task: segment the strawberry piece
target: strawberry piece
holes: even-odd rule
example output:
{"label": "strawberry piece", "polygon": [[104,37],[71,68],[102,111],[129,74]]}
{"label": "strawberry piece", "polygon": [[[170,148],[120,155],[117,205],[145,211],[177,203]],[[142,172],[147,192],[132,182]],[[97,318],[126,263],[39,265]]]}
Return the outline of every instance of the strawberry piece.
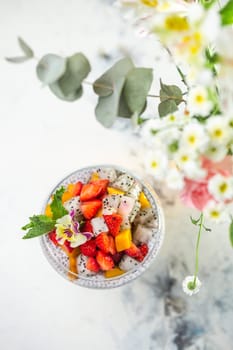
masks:
{"label": "strawberry piece", "polygon": [[120,230],[120,226],[122,222],[122,217],[118,214],[113,214],[111,215],[103,215],[104,218],[107,225],[109,229],[109,231],[114,237],[117,236]]}
{"label": "strawberry piece", "polygon": [[70,242],[66,241],[65,241],[63,245],[64,250],[69,254],[73,252],[74,250],[75,249],[70,246]]}
{"label": "strawberry piece", "polygon": [[99,180],[93,181],[87,184],[83,185],[80,196],[81,201],[86,201],[94,199],[106,193],[109,180],[106,180],[103,179]]}
{"label": "strawberry piece", "polygon": [[122,252],[118,252],[113,255],[113,257],[112,257],[115,264],[119,264],[119,263],[121,260],[124,254],[123,250]]}
{"label": "strawberry piece", "polygon": [[148,245],[145,243],[144,243],[140,245],[139,248],[143,257],[144,258],[148,253],[148,249],[149,251]]}
{"label": "strawberry piece", "polygon": [[49,238],[54,244],[55,245],[57,246],[59,244],[56,238],[56,230],[51,231],[48,235],[49,237]]}
{"label": "strawberry piece", "polygon": [[100,269],[100,267],[97,262],[95,258],[93,257],[89,257],[86,264],[86,268],[89,270],[97,273]]}
{"label": "strawberry piece", "polygon": [[101,200],[95,200],[87,202],[81,204],[81,210],[83,214],[86,219],[90,219],[94,217],[98,211],[102,206],[102,204]]}
{"label": "strawberry piece", "polygon": [[80,250],[83,255],[90,257],[94,257],[96,254],[96,244],[95,240],[90,240],[80,246]]}
{"label": "strawberry piece", "polygon": [[81,228],[81,232],[89,232],[93,233],[93,228],[90,221],[88,219],[83,225]]}
{"label": "strawberry piece", "polygon": [[79,196],[81,192],[83,185],[83,183],[79,181],[78,182],[74,184],[73,192],[72,190],[74,196]]}
{"label": "strawberry piece", "polygon": [[132,242],[130,248],[126,249],[125,252],[127,255],[133,258],[141,258],[142,254],[139,248]]}
{"label": "strawberry piece", "polygon": [[113,255],[117,252],[116,251],[115,241],[113,237],[109,235],[109,249],[108,249],[110,254]]}
{"label": "strawberry piece", "polygon": [[99,249],[103,252],[105,253],[109,253],[110,242],[108,234],[103,232],[104,233],[100,233],[96,238],[96,244]]}
{"label": "strawberry piece", "polygon": [[114,262],[111,256],[101,251],[98,251],[96,257],[97,262],[99,265],[101,269],[101,270],[106,271],[111,270],[114,266]]}

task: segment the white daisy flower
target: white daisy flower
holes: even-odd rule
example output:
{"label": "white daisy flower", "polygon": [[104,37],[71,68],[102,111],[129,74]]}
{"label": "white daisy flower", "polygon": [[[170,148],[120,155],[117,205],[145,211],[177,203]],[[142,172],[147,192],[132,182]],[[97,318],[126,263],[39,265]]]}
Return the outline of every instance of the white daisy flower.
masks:
{"label": "white daisy flower", "polygon": [[200,289],[201,285],[201,283],[197,276],[196,278],[196,282],[194,287],[194,282],[195,276],[187,276],[183,281],[182,285],[183,289],[184,292],[190,296],[191,296],[198,293]]}
{"label": "white daisy flower", "polygon": [[147,171],[157,179],[159,180],[163,180],[165,176],[167,169],[168,165],[168,161],[166,156],[167,155],[160,151],[151,151],[149,152],[148,152],[145,158],[145,166]]}
{"label": "white daisy flower", "polygon": [[220,174],[217,174],[210,179],[208,185],[208,189],[211,195],[218,201],[223,201],[233,199],[233,177],[226,177]]}
{"label": "white daisy flower", "polygon": [[214,201],[209,201],[205,207],[204,212],[205,217],[208,218],[217,223],[229,222],[230,218],[229,213],[227,213],[225,206],[223,203],[218,203]]}
{"label": "white daisy flower", "polygon": [[206,170],[202,168],[201,168],[199,159],[198,158],[196,153],[191,151],[184,148],[181,148],[175,155],[174,160],[176,163],[179,169],[181,169],[188,178],[193,179],[195,180],[204,178],[206,175]]}
{"label": "white daisy flower", "polygon": [[184,186],[184,177],[182,173],[175,168],[173,168],[169,170],[167,175],[166,178],[166,182],[168,187],[174,190],[182,190]]}
{"label": "white daisy flower", "polygon": [[181,146],[187,147],[189,149],[203,151],[207,146],[209,140],[206,132],[203,126],[200,124],[196,122],[192,122],[184,127],[181,139]]}
{"label": "white daisy flower", "polygon": [[213,143],[209,144],[208,148],[205,152],[206,157],[210,159],[215,162],[218,162],[224,159],[226,156],[228,152],[228,150],[226,146],[222,146],[221,146]]}
{"label": "white daisy flower", "polygon": [[227,119],[222,116],[216,116],[209,118],[207,121],[206,128],[209,135],[211,142],[217,144],[226,144],[229,140],[230,136],[229,127],[227,123]]}
{"label": "white daisy flower", "polygon": [[161,129],[164,124],[162,119],[158,118],[154,118],[152,119],[148,119],[148,121],[144,122],[143,126],[141,130],[141,136],[145,144],[149,145],[153,145],[156,141],[155,140],[155,136],[160,129]]}
{"label": "white daisy flower", "polygon": [[198,86],[191,88],[189,91],[187,102],[187,107],[191,114],[194,115],[207,116],[210,112],[213,106],[211,101],[209,99],[208,92],[206,88],[202,86]]}

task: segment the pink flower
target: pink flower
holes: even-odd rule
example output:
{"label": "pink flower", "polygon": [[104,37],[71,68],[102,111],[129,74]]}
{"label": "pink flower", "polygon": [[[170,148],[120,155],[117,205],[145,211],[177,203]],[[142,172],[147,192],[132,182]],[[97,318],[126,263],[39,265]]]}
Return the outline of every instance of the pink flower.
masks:
{"label": "pink flower", "polygon": [[217,174],[218,173],[222,174],[224,176],[228,176],[233,175],[233,160],[232,156],[227,156],[220,162],[214,162],[206,158],[203,158],[202,161],[202,167],[207,170],[208,174],[208,178],[209,178]]}
{"label": "pink flower", "polygon": [[213,198],[209,192],[208,191],[208,180],[196,181],[185,178],[185,185],[183,190],[181,194],[181,198],[185,204],[191,207],[193,207],[201,211],[202,211],[208,202]]}

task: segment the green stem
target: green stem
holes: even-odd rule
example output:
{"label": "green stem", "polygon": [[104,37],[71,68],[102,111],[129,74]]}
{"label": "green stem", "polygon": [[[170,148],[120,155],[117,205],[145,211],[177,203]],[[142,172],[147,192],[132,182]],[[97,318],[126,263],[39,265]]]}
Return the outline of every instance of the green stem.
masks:
{"label": "green stem", "polygon": [[195,265],[195,271],[193,285],[194,289],[196,286],[196,281],[198,272],[199,262],[198,258],[199,256],[199,249],[201,233],[203,226],[203,221],[204,217],[203,213],[201,213],[199,227],[198,235],[196,244],[196,248]]}

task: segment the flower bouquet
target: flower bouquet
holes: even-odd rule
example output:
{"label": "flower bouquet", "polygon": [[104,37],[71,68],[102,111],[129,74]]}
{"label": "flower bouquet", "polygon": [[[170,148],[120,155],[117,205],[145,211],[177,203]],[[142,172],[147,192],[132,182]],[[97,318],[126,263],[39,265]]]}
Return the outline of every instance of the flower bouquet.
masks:
{"label": "flower bouquet", "polygon": [[[233,0],[226,1],[222,4],[214,0],[187,1],[151,0],[120,0],[115,3],[121,10],[127,21],[134,25],[140,35],[149,36],[159,41],[170,57],[172,63],[176,68],[181,81],[179,86],[165,84],[166,77],[160,77],[160,88],[158,93],[152,92],[153,72],[152,68],[136,67],[129,57],[122,58],[92,83],[86,80],[91,68],[89,61],[81,52],[68,57],[63,57],[53,54],[47,54],[37,62],[36,71],[39,80],[49,88],[54,95],[65,101],[75,101],[83,95],[83,84],[91,85],[99,98],[95,111],[97,120],[105,127],[111,128],[117,118],[124,118],[131,121],[132,129],[140,139],[139,154],[143,153],[146,171],[152,175],[156,181],[165,182],[169,188],[180,192],[180,196],[185,205],[198,209],[200,213],[199,219],[191,217],[191,222],[198,227],[196,250],[195,271],[194,276],[188,276],[183,282],[183,289],[187,294],[192,295],[199,291],[201,283],[198,278],[198,254],[202,229],[211,230],[205,226],[205,218],[211,219],[214,223],[229,222],[230,241],[233,247],[233,218],[231,214],[233,198],[233,169],[232,164],[233,142],[233,90],[232,86],[233,68],[233,54],[231,49],[233,16]],[[6,59],[11,62],[18,64],[34,57],[34,51],[19,37],[19,44],[25,55]],[[148,97],[159,101],[157,111],[152,115],[146,110]]]}

